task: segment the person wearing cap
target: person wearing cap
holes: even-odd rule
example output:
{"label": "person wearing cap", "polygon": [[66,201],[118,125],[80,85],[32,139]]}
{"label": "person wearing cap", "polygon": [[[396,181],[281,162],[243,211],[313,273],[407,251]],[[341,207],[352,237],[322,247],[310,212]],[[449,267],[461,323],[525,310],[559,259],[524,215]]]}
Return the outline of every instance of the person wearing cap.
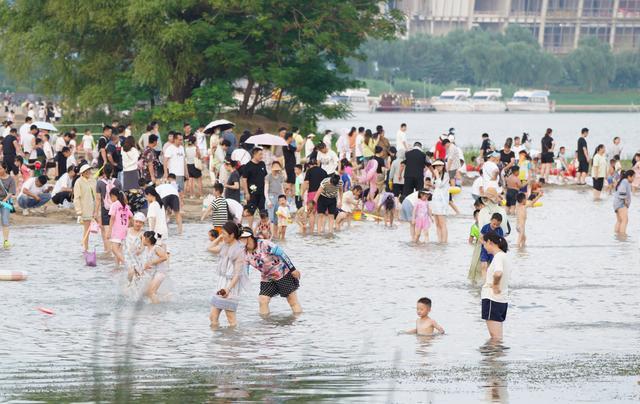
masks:
{"label": "person wearing cap", "polygon": [[434,176],[434,190],[431,203],[431,208],[435,221],[438,239],[438,242],[443,243],[448,243],[448,232],[446,218],[449,205],[449,178],[444,162],[440,160],[437,160],[432,163],[432,167]]}
{"label": "person wearing cap", "polygon": [[91,222],[97,218],[97,209],[95,192],[94,190],[96,185],[91,176],[91,166],[87,164],[83,164],[80,168],[78,173],[80,177],[76,181],[73,187],[73,202],[75,210],[83,226],[83,234],[82,243],[83,251],[88,251],[89,233]]}
{"label": "person wearing cap", "polygon": [[269,315],[269,304],[272,297],[278,294],[282,297],[286,298],[294,314],[302,313],[302,309],[298,300],[296,291],[299,287],[300,272],[295,267],[289,258],[280,247],[270,241],[256,238],[250,228],[244,227],[240,237],[241,241],[245,244],[245,261],[248,266],[258,270],[261,274],[261,279],[259,297],[260,315]]}
{"label": "person wearing cap", "polygon": [[500,152],[493,151],[488,154],[487,159],[482,165],[483,179],[483,188],[486,189],[490,187],[498,188],[498,179],[500,172],[498,165],[498,163],[500,156]]}

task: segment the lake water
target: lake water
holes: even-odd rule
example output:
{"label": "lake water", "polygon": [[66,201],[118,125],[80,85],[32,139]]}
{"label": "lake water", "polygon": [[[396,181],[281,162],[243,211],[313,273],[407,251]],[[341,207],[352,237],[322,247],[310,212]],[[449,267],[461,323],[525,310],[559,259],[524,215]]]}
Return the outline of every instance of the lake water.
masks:
{"label": "lake water", "polygon": [[[14,248],[0,252],[1,268],[30,271],[27,282],[0,282],[0,291],[5,307],[0,313],[0,400],[163,402],[198,402],[220,400],[359,402],[423,402],[446,403],[481,402],[520,403],[561,402],[637,402],[640,397],[640,338],[639,248],[640,201],[633,199],[629,241],[618,241],[612,236],[613,216],[610,200],[594,203],[588,189],[549,189],[543,207],[529,211],[529,248],[509,252],[512,271],[511,298],[503,347],[487,347],[487,331],[481,318],[479,292],[466,279],[472,248],[465,242],[472,222],[468,189],[456,199],[464,214],[449,218],[450,244],[411,245],[406,223],[390,230],[371,222],[355,222],[351,230],[330,238],[292,236],[283,246],[303,275],[299,296],[305,312],[295,319],[282,298],[272,301],[272,316],[265,320],[257,314],[258,278],[253,274],[251,290],[239,307],[239,328],[211,331],[208,325],[209,299],[216,282],[212,271],[218,259],[205,252],[207,225],[185,224],[185,236],[171,238],[173,298],[169,303],[137,305],[121,296],[109,260],[100,260],[97,268],[84,267],[79,253],[79,225],[62,225],[13,228]],[[433,300],[432,316],[444,326],[447,335],[427,338],[397,333],[415,325],[415,301],[425,295]],[[43,305],[57,313],[50,317],[34,309]]]}
{"label": "lake water", "polygon": [[408,138],[410,142],[421,140],[425,146],[434,144],[441,133],[447,133],[450,127],[455,128],[456,142],[459,146],[479,148],[483,131],[489,133],[496,144],[501,147],[507,137],[521,136],[524,131],[533,137],[534,148],[540,150],[540,141],[547,128],[552,128],[554,132],[553,136],[558,146],[565,146],[569,155],[575,151],[580,130],[584,127],[591,129],[587,140],[592,153],[598,144],[610,145],[614,136],[621,136],[624,147],[623,154],[629,160],[634,152],[640,152],[640,113],[553,113],[549,114],[503,113],[472,114],[468,113],[359,113],[346,120],[320,121],[320,129],[331,129],[340,133],[353,127],[363,126],[375,130],[376,125],[383,125],[390,140],[394,142],[396,133],[402,122],[408,125]]}

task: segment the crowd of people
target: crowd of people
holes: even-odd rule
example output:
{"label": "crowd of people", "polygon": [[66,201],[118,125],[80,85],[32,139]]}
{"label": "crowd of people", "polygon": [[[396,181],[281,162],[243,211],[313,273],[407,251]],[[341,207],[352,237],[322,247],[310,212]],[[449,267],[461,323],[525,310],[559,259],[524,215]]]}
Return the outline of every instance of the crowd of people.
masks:
{"label": "crowd of people", "polygon": [[[254,145],[249,139],[263,131],[234,134],[233,127],[206,131],[203,124],[194,129],[186,122],[181,131],[169,131],[163,141],[158,122],[151,122],[137,139],[131,126],[116,121],[104,126],[97,142],[88,130],[78,141],[75,129],[60,134],[38,127],[28,115],[23,125],[2,132],[0,176],[0,208],[5,248],[9,248],[9,218],[17,205],[24,215],[44,213],[50,203],[75,211],[82,228],[82,252],[88,254],[90,235],[100,233],[105,252],[112,256],[116,265],[125,268],[129,283],[144,288],[144,294],[153,302],[159,302],[158,291],[169,272],[170,218],[175,217],[177,235],[183,232],[182,214],[186,199],[203,199],[202,221],[209,217],[211,224],[209,251],[219,256],[216,272],[219,280],[211,300],[210,324],[217,326],[223,310],[230,325],[236,325],[236,311],[247,282],[247,267],[260,271],[260,313],[268,314],[270,299],[277,294],[286,298],[294,314],[302,311],[297,296],[300,273],[275,240],[286,240],[288,227],[295,224],[300,234],[329,234],[350,229],[352,221],[367,218],[391,227],[399,220],[408,222],[411,241],[427,243],[432,225],[439,244],[449,242],[447,216],[461,212],[455,198],[467,177],[473,180],[474,219],[468,241],[475,246],[468,279],[481,285],[482,313],[492,338],[500,339],[507,310],[510,266],[506,257],[508,246],[505,236],[512,232],[509,217],[515,218],[518,248],[526,245],[527,210],[541,203],[545,184],[573,182],[580,185],[590,182],[597,200],[603,191],[614,194],[615,233],[625,235],[631,197],[640,187],[640,154],[635,154],[630,171],[621,169],[622,143],[616,136],[610,148],[599,144],[591,155],[587,143],[588,129],[583,129],[571,157],[565,147],[558,147],[549,128],[540,141],[540,150],[536,152],[529,134],[507,139],[501,149],[484,133],[478,156],[466,157],[452,128],[428,148],[420,142],[409,143],[406,123],[401,125],[392,144],[381,125],[372,130],[356,126],[338,135],[326,130],[320,140],[315,134],[301,135],[297,128],[280,128],[273,144]],[[422,297],[418,303],[418,323],[414,333],[443,329],[428,317],[431,301]],[[211,186],[210,196],[204,190]]]}

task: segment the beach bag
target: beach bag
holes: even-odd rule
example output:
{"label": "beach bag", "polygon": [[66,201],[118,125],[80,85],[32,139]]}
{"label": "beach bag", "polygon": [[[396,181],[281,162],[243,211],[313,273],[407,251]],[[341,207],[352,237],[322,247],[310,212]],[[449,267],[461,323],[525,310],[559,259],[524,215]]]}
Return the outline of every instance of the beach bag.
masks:
{"label": "beach bag", "polygon": [[115,188],[115,179],[108,180],[110,181],[103,180],[106,185],[106,188],[105,195],[103,199],[103,203],[104,209],[109,210],[112,204],[111,198],[110,197],[110,193],[113,188]]}
{"label": "beach bag", "polygon": [[95,267],[97,266],[97,257],[95,249],[93,252],[85,251],[84,250],[83,254],[85,261],[86,266]]}
{"label": "beach bag", "polygon": [[96,234],[100,231],[100,227],[96,221],[94,220],[92,220],[92,221],[89,228],[89,232],[95,234]]}
{"label": "beach bag", "polygon": [[195,157],[194,160],[194,166],[197,170],[202,171],[204,167],[201,159],[197,157]]}

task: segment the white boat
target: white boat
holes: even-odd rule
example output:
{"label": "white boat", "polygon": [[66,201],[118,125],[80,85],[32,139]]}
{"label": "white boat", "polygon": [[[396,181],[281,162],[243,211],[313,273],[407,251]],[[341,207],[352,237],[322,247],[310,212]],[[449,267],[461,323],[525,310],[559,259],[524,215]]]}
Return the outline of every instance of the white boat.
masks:
{"label": "white boat", "polygon": [[348,89],[343,92],[330,96],[325,103],[327,105],[334,105],[338,103],[346,104],[350,109],[350,111],[354,113],[361,112],[370,112],[372,107],[369,101],[369,89]]}
{"label": "white boat", "polygon": [[515,92],[510,102],[507,102],[507,107],[508,111],[516,112],[520,111],[529,112],[553,112],[553,104],[549,101],[550,92],[545,90],[520,90]]}
{"label": "white boat", "polygon": [[471,93],[469,88],[455,88],[454,90],[442,92],[440,96],[431,102],[432,107],[438,112],[471,112],[474,110],[473,106],[469,100]]}
{"label": "white boat", "polygon": [[502,90],[499,88],[488,88],[481,91],[478,91],[473,94],[471,101],[475,112],[503,112],[507,109],[506,104],[502,99]]}

